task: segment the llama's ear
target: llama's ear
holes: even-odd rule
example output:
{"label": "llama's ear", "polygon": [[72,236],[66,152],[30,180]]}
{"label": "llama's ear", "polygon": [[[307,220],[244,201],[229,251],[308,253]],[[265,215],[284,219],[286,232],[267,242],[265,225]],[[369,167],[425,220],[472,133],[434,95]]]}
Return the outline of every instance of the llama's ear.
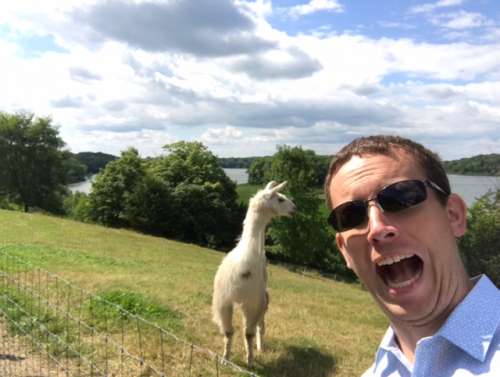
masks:
{"label": "llama's ear", "polygon": [[286,186],[287,182],[288,181],[285,181],[281,183],[273,188],[273,192],[279,192]]}
{"label": "llama's ear", "polygon": [[266,185],[265,189],[268,190],[272,189],[276,184],[276,182],[275,181],[271,181]]}

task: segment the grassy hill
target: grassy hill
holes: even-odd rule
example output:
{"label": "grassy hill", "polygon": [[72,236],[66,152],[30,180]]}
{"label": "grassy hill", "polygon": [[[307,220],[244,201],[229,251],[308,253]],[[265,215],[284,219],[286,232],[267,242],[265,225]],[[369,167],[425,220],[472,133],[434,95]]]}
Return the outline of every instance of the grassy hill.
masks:
{"label": "grassy hill", "polygon": [[[101,227],[43,215],[0,210],[0,245],[14,245],[17,254],[43,268],[55,273],[85,289],[98,294],[114,290],[122,290],[140,295],[178,314],[174,323],[167,318],[158,320],[159,325],[169,327],[182,337],[201,346],[218,352],[222,352],[222,340],[211,320],[210,308],[212,280],[223,254],[217,251],[124,230]],[[269,270],[270,307],[267,316],[267,352],[257,355],[255,371],[263,376],[323,376],[358,376],[371,364],[376,347],[388,324],[369,296],[360,286],[332,281],[313,274],[306,276],[292,272],[282,267],[270,265]],[[243,365],[244,355],[239,310],[235,318],[237,332],[234,344],[234,361]]]}

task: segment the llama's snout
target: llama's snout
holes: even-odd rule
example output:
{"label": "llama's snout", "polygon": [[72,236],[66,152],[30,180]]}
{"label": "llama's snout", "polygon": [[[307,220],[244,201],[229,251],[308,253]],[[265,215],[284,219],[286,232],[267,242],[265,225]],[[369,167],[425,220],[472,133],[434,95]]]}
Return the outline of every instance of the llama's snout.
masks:
{"label": "llama's snout", "polygon": [[287,216],[290,217],[294,215],[296,213],[297,209],[296,205],[293,203],[292,202],[288,211]]}

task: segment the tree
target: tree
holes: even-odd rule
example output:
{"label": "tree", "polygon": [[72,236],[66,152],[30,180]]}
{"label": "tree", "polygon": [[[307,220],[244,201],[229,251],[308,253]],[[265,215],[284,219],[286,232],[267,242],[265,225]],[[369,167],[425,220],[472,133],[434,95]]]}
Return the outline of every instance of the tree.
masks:
{"label": "tree", "polygon": [[176,238],[179,229],[178,212],[173,196],[171,188],[159,179],[154,177],[147,171],[146,176],[139,182],[135,186],[132,192],[127,195],[123,214],[129,226],[146,233],[162,236]]}
{"label": "tree", "polygon": [[78,192],[74,192],[67,195],[64,200],[64,211],[67,216],[75,220],[86,222],[91,222],[91,210],[88,195],[84,193]]}
{"label": "tree", "polygon": [[320,205],[323,199],[318,193],[316,168],[318,159],[314,152],[296,147],[282,146],[273,158],[271,167],[272,177],[277,181],[288,181],[287,190],[289,195],[297,206],[297,213],[290,218],[279,219],[273,222],[270,227],[270,236],[274,244],[271,248],[271,255],[292,263],[316,268],[333,274],[344,279],[352,280],[356,277],[345,265],[335,244],[334,232],[328,226],[324,216],[320,210]]}
{"label": "tree", "polygon": [[0,194],[9,200],[22,206],[25,212],[34,207],[40,208],[48,211],[62,213],[62,197],[66,190],[64,185],[65,181],[65,173],[62,162],[63,158],[61,149],[64,145],[57,129],[50,118],[34,118],[34,114],[20,113],[12,115],[0,112]]}
{"label": "tree", "polygon": [[79,161],[75,155],[68,151],[63,151],[63,158],[62,162],[63,166],[63,170],[65,171],[65,183],[69,184],[70,183],[74,183],[84,181],[87,174],[87,167]]}
{"label": "tree", "polygon": [[444,161],[444,166],[447,173],[455,174],[476,175],[483,175],[500,176],[500,154],[490,154],[486,155],[478,155],[471,157],[450,161]]}
{"label": "tree", "polygon": [[102,170],[108,163],[117,159],[117,157],[112,155],[100,152],[81,152],[74,155],[77,160],[81,163],[87,167],[88,174],[96,174]]}
{"label": "tree", "polygon": [[176,238],[199,244],[223,249],[227,249],[233,246],[236,237],[241,228],[241,223],[244,214],[243,209],[238,203],[236,185],[225,173],[219,164],[217,159],[202,143],[181,141],[164,147],[169,153],[165,156],[149,161],[148,170],[154,177],[159,179],[172,189],[175,205],[178,210],[174,215],[177,223],[178,234]]}
{"label": "tree", "polygon": [[88,198],[76,197],[67,201],[67,208],[74,215],[83,218],[88,217],[92,220],[106,225],[129,227],[148,233],[223,249],[231,247],[240,229],[243,216],[243,211],[237,200],[236,185],[227,176],[218,164],[216,157],[200,143],[179,142],[165,147],[170,153],[165,156],[144,160],[139,157],[137,150],[132,148],[122,153],[120,158],[107,164],[103,171],[97,175]]}
{"label": "tree", "polygon": [[[259,157],[253,159],[248,169],[248,183],[254,185],[262,185],[268,182],[272,177],[272,168],[273,156],[268,157]],[[311,171],[307,174],[314,175],[314,185],[317,187],[322,187],[325,180],[331,158],[330,156],[318,156],[313,154],[308,157],[310,161],[310,167]]]}
{"label": "tree", "polygon": [[131,195],[135,188],[145,178],[145,169],[137,150],[132,147],[121,153],[121,158],[108,163],[102,172],[98,174],[93,184],[89,197],[90,215],[92,220],[102,224],[113,226],[128,226],[125,214],[125,210],[127,199]]}
{"label": "tree", "polygon": [[460,241],[460,249],[466,266],[469,273],[474,276],[485,272],[500,288],[500,189],[495,192],[490,192],[481,197],[470,209],[468,217],[468,229],[464,236]]}
{"label": "tree", "polygon": [[270,180],[270,170],[272,161],[272,157],[261,157],[257,158],[253,161],[248,169],[248,183],[254,185],[262,185],[266,183]]}

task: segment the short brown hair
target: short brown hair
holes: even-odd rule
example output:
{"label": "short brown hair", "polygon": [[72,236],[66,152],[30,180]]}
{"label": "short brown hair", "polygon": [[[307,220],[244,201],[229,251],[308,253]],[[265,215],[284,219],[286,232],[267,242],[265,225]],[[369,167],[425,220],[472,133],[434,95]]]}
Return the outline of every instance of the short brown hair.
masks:
{"label": "short brown hair", "polygon": [[[375,136],[361,137],[356,139],[341,149],[332,159],[325,182],[324,188],[328,207],[331,209],[333,204],[330,195],[329,187],[334,176],[339,169],[354,156],[375,155],[379,155],[394,156],[395,150],[402,150],[412,156],[422,169],[427,179],[435,183],[447,193],[451,193],[449,181],[439,156],[418,143],[402,137],[390,135],[373,135]],[[438,198],[443,205],[446,203],[447,198],[438,194]]]}

